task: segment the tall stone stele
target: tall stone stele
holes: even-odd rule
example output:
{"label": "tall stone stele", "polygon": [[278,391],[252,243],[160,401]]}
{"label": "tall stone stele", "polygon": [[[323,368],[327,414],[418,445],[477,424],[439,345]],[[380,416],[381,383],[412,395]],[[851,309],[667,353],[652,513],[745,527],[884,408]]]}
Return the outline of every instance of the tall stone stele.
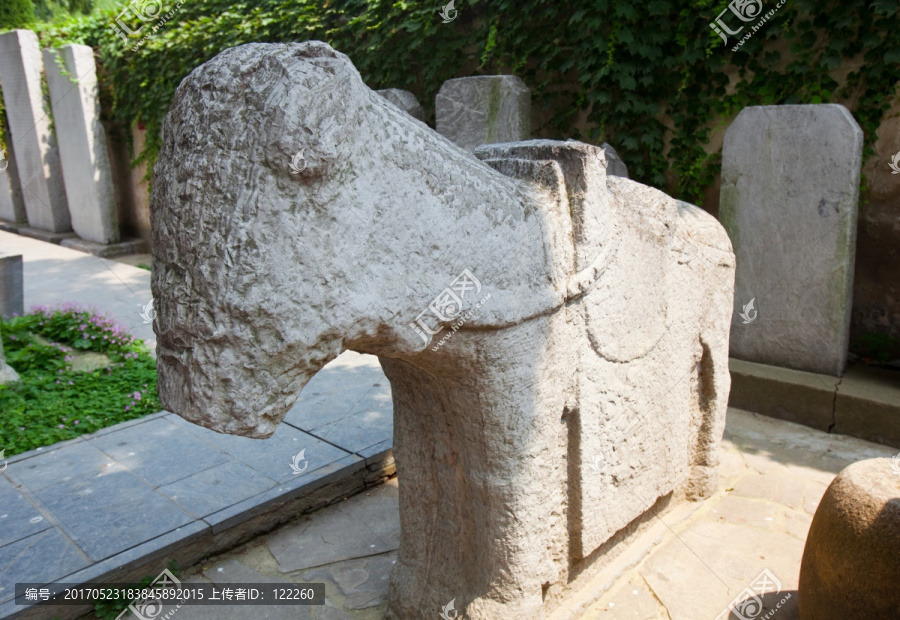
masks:
{"label": "tall stone stele", "polygon": [[112,177],[105,131],[101,123],[98,81],[92,48],[84,45],[67,45],[60,48],[44,50],[44,63],[59,144],[59,151],[73,231],[83,240],[99,244],[117,243],[120,239]]}
{"label": "tall stone stele", "polygon": [[51,130],[51,116],[49,107],[44,100],[41,88],[43,65],[41,53],[36,33],[19,29],[0,34],[0,81],[11,137],[13,153],[29,227],[58,234],[69,230],[71,226],[56,141]]}
{"label": "tall stone stele", "polygon": [[731,338],[731,355],[738,359],[836,376],[842,375],[847,363],[863,133],[849,111],[839,104],[756,106],[743,109],[729,128],[724,139],[719,217],[732,241],[736,257],[735,308]]}
{"label": "tall stone stele", "polygon": [[436,97],[436,131],[460,147],[470,151],[483,144],[510,142],[528,139],[530,135],[531,98],[529,89],[521,79],[515,76],[499,75],[466,77],[448,80],[441,87]]}
{"label": "tall stone stele", "polygon": [[[196,423],[225,433],[270,437],[312,375],[346,349],[377,355],[393,390],[395,455],[400,481],[401,546],[391,577],[389,618],[437,618],[452,600],[461,619],[543,618],[610,540],[621,541],[636,520],[649,519],[674,496],[701,498],[714,492],[729,386],[727,344],[733,294],[734,259],[727,236],[714,217],[627,178],[608,175],[604,149],[577,142],[538,140],[482,146],[472,156],[367,88],[347,57],[319,42],[286,45],[250,44],[224,51],[183,79],[167,117],[151,200],[153,268],[152,283],[157,313],[159,392],[165,407]],[[292,158],[303,148],[306,168],[291,170]]]}

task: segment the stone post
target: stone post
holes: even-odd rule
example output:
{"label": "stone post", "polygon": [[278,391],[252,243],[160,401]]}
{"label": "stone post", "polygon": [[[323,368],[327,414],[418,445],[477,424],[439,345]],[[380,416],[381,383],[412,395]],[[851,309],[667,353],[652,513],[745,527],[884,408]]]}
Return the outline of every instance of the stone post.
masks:
{"label": "stone post", "polygon": [[523,81],[515,76],[502,75],[469,77],[448,80],[441,87],[436,98],[436,131],[467,151],[473,151],[479,145],[527,140],[530,136],[530,116],[531,110],[530,91]]}
{"label": "stone post", "polygon": [[22,193],[29,226],[52,233],[64,233],[70,230],[70,219],[55,140],[52,134],[50,111],[43,99],[41,85],[43,66],[37,36],[33,31],[18,29],[0,35],[0,82],[9,125]]}
{"label": "stone post", "polygon": [[730,345],[733,358],[836,376],[842,375],[847,361],[863,133],[848,110],[838,104],[757,106],[745,108],[728,129],[724,140],[719,218],[729,233],[737,260],[735,306]]}
{"label": "stone post", "polygon": [[113,185],[105,131],[100,119],[99,91],[92,48],[84,45],[67,45],[55,50],[44,49],[44,63],[52,104],[56,130],[59,141],[59,150],[72,227],[81,239],[100,244],[110,244],[120,241]]}
{"label": "stone post", "polygon": [[0,256],[0,318],[8,320],[15,314],[20,315],[24,313],[23,270],[23,259],[21,254],[11,256]]}

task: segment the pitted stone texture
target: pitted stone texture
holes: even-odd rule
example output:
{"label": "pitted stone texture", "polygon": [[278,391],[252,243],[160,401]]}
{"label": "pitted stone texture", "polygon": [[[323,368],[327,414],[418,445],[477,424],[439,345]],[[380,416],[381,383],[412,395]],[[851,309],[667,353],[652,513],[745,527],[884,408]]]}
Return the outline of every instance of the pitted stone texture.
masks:
{"label": "pitted stone texture", "polygon": [[111,244],[120,241],[113,185],[105,131],[101,123],[98,81],[92,48],[84,45],[67,45],[56,49],[44,49],[44,64],[53,110],[55,126],[59,139],[59,153],[72,227],[82,240],[99,244]]}
{"label": "pitted stone texture", "polygon": [[391,88],[374,91],[396,106],[416,119],[423,122],[425,121],[425,114],[424,110],[413,93],[405,90]]}
{"label": "pitted stone texture", "polygon": [[[272,433],[311,376],[344,349],[376,354],[392,387],[395,453],[400,474],[400,552],[390,580],[389,617],[409,619],[438,614],[450,600],[470,619],[542,616],[545,584],[566,584],[570,568],[669,493],[703,497],[713,491],[728,392],[727,347],[735,260],[727,236],[712,217],[631,180],[607,175],[604,149],[575,142],[532,141],[479,149],[484,164],[366,88],[347,58],[320,42],[286,45],[250,44],[226,51],[195,70],[181,83],[166,121],[151,203],[160,395],[167,409],[218,431],[263,437]],[[422,338],[410,325],[426,312],[433,338]],[[459,288],[458,277],[466,269],[471,277]]]}
{"label": "pitted stone texture", "polygon": [[29,30],[19,29],[0,34],[0,81],[11,137],[15,145],[16,167],[29,226],[56,233],[68,231],[71,227],[56,141],[51,130],[50,111],[44,104],[41,86],[43,66],[37,35]]}
{"label": "pitted stone texture", "polygon": [[[746,107],[729,127],[724,140],[719,217],[731,237],[737,260],[734,327],[731,336],[731,356],[742,360],[840,376],[846,367],[855,254],[857,215],[863,133],[849,111],[839,104]],[[738,312],[752,300],[756,301],[744,320]]]}
{"label": "pitted stone texture", "polygon": [[515,76],[500,75],[467,77],[448,80],[441,87],[436,97],[436,131],[470,152],[480,145],[527,140],[530,136],[531,95],[529,89],[521,79]]}
{"label": "pitted stone texture", "polygon": [[900,454],[893,459],[879,458],[856,462],[840,472],[828,488],[817,509],[807,538],[800,572],[799,605],[801,620],[833,620],[858,617],[875,618],[900,618],[900,588],[896,582],[900,571]]}

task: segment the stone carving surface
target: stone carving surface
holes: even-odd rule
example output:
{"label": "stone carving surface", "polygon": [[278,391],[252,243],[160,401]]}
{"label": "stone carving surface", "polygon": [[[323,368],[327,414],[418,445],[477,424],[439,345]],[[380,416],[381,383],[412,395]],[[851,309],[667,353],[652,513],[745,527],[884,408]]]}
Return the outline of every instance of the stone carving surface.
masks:
{"label": "stone carving surface", "polygon": [[724,139],[719,217],[731,237],[737,259],[735,302],[739,311],[753,301],[743,314],[735,313],[731,342],[731,355],[743,360],[838,376],[842,375],[847,362],[863,134],[847,108],[836,104],[756,106],[743,109],[729,128]]}
{"label": "stone carving surface", "polygon": [[466,77],[448,80],[441,87],[436,97],[436,131],[467,151],[473,151],[478,145],[523,140],[530,138],[530,120],[531,106],[530,91],[523,81],[515,76],[502,75]]}
{"label": "stone carving surface", "polygon": [[[257,437],[270,436],[312,375],[346,349],[378,355],[393,392],[395,424],[394,450],[400,477],[401,545],[391,580],[390,617],[433,617],[453,598],[457,610],[471,619],[540,618],[554,603],[546,588],[560,589],[612,535],[645,513],[659,498],[675,493],[701,498],[713,491],[728,392],[727,345],[732,302],[734,260],[729,240],[714,217],[628,179],[608,175],[604,149],[576,142],[538,140],[481,147],[473,157],[366,88],[350,61],[321,42],[285,45],[251,44],[224,51],[183,80],[167,117],[151,202],[160,395],[166,408],[210,429]],[[290,164],[302,148],[305,166],[298,174]]]}
{"label": "stone carving surface", "polygon": [[425,114],[424,110],[413,93],[409,91],[394,88],[374,91],[378,94],[415,118],[420,121],[425,121]]}

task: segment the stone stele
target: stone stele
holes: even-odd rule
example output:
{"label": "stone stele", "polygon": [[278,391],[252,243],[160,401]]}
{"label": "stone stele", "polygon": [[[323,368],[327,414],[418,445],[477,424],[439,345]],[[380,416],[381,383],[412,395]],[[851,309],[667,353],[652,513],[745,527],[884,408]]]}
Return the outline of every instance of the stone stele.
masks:
{"label": "stone stele", "polygon": [[483,144],[508,142],[528,139],[530,135],[531,96],[528,88],[519,77],[507,75],[466,77],[448,80],[441,86],[435,100],[436,130],[455,144],[470,151]]}
{"label": "stone stele", "polygon": [[415,118],[420,121],[425,121],[425,112],[415,96],[412,92],[400,89],[391,88],[374,91],[378,94]]}
{"label": "stone stele", "polygon": [[598,548],[661,501],[674,496],[703,497],[714,490],[729,387],[727,348],[732,304],[734,260],[729,239],[714,217],[651,188],[607,173],[604,150],[587,144],[541,140],[485,146],[472,156],[368,89],[347,57],[320,42],[248,45],[225,51],[192,72],[179,86],[166,120],[151,202],[154,295],[157,311],[159,390],[165,407],[190,421],[223,432],[261,438],[270,437],[311,376],[346,349],[377,355],[392,386],[395,452],[400,479],[401,547],[391,578],[389,617],[400,619],[434,617],[452,601],[461,618],[544,618],[574,577],[604,554]]}
{"label": "stone stele", "polygon": [[819,504],[809,530],[802,560],[799,581],[799,610],[801,620],[844,620],[850,618],[895,619],[900,617],[900,469],[900,454],[892,458],[877,458],[856,462],[842,470],[829,486]]}
{"label": "stone stele", "polygon": [[724,139],[719,217],[731,237],[737,261],[735,301],[743,317],[736,311],[731,338],[731,355],[738,359],[840,377],[847,363],[863,133],[849,111],[839,104],[745,107],[729,128]]}
{"label": "stone stele", "polygon": [[116,244],[120,238],[111,169],[107,148],[107,139],[100,117],[99,85],[97,79],[93,50],[90,46],[73,44],[43,51],[45,70],[59,143],[59,149],[72,227],[81,239],[98,244]]}

